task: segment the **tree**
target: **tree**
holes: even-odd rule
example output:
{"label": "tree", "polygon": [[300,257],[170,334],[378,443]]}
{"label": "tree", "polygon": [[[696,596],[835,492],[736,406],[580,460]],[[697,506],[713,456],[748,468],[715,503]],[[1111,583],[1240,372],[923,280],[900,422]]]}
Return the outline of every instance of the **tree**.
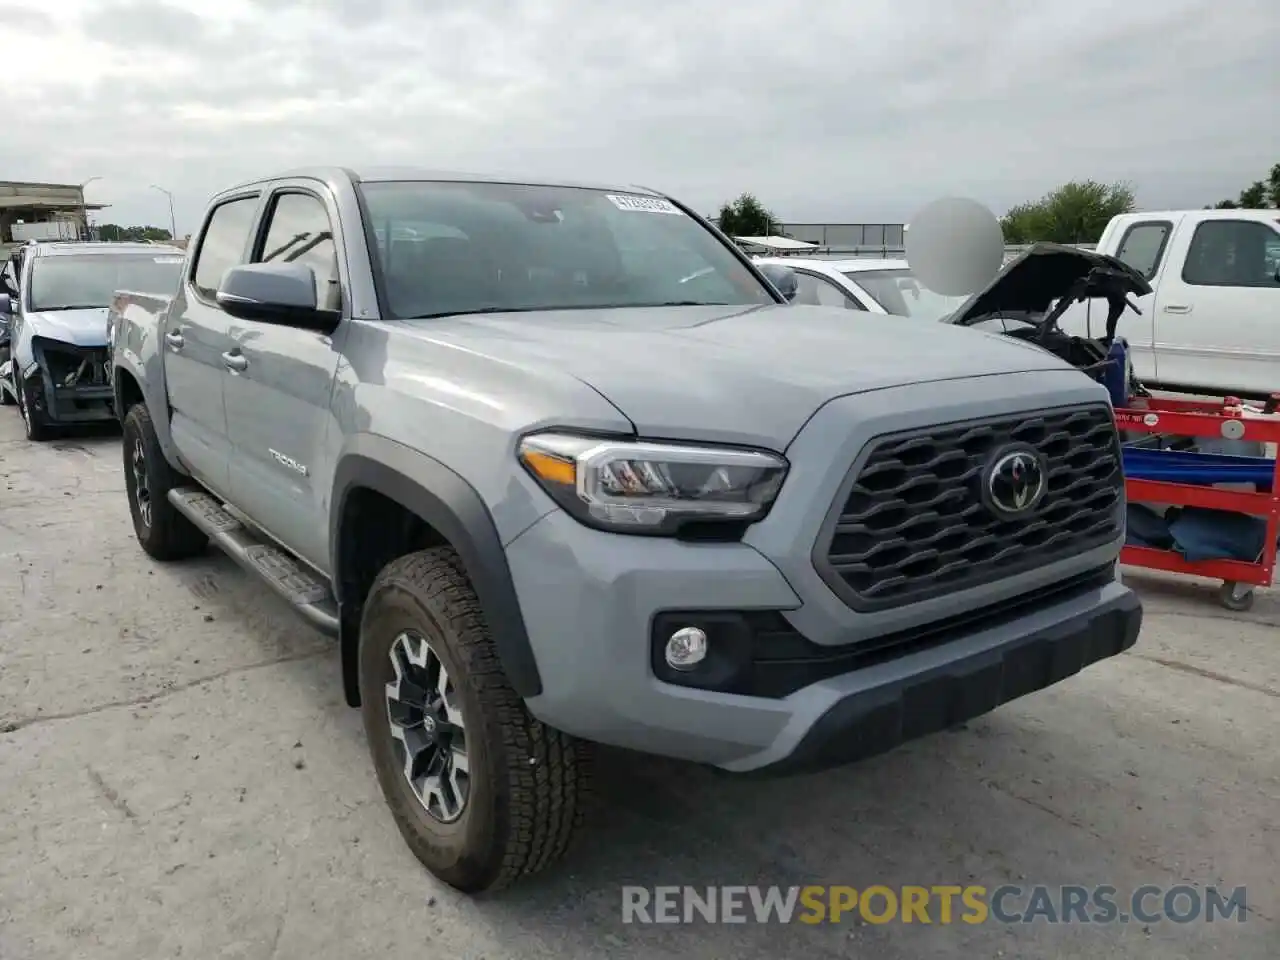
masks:
{"label": "tree", "polygon": [[1240,207],[1247,209],[1256,209],[1263,208],[1267,205],[1268,195],[1267,185],[1262,181],[1256,181],[1240,192],[1238,203]]}
{"label": "tree", "polygon": [[95,228],[100,239],[106,241],[169,241],[173,239],[169,230],[152,226],[122,226],[114,224],[102,224]]}
{"label": "tree", "polygon": [[1069,182],[1047,194],[1038,201],[1021,204],[1010,209],[1001,222],[1005,243],[1022,244],[1044,241],[1070,244],[1096,242],[1112,217],[1135,210],[1135,197],[1132,188],[1126,183],[1105,184],[1090,180]]}
{"label": "tree", "polygon": [[773,233],[778,222],[773,214],[763,206],[752,193],[743,193],[735,200],[722,206],[717,219],[720,230],[731,236],[767,236]]}
{"label": "tree", "polygon": [[1259,209],[1280,208],[1280,162],[1271,168],[1266,180],[1259,180],[1254,182],[1240,192],[1237,200],[1222,200],[1211,206],[1206,206],[1205,209]]}

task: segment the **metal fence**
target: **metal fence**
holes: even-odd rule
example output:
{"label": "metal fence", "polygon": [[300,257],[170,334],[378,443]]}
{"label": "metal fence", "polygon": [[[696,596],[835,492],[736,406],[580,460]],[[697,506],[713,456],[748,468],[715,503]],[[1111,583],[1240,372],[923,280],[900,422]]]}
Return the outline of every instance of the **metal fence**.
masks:
{"label": "metal fence", "polygon": [[783,234],[798,240],[841,251],[865,248],[887,250],[902,249],[904,244],[905,224],[817,223],[785,223],[779,225]]}
{"label": "metal fence", "polygon": [[[855,257],[897,259],[905,258],[905,224],[807,223],[783,223],[775,225],[775,230],[785,236],[818,245],[818,249],[809,255],[829,258],[842,258]],[[1030,244],[1005,246],[1004,263],[1008,262],[1029,248]],[[1096,249],[1096,244],[1075,244],[1079,249]]]}

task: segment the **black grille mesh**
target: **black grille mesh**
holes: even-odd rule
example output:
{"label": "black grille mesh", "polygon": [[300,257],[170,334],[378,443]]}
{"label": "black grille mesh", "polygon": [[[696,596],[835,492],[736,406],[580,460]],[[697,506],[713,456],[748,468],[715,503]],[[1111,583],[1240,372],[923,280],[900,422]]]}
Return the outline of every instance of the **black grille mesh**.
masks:
{"label": "black grille mesh", "polygon": [[[1114,541],[1122,534],[1117,506],[1123,487],[1120,447],[1110,407],[1103,405],[1039,411],[886,435],[872,441],[871,450],[849,492],[827,546],[817,552],[819,572],[849,606],[864,611],[887,609],[975,586],[1065,559]],[[1040,505],[1025,518],[999,519],[982,503],[980,488],[984,468],[996,450],[1012,443],[1031,444],[1049,463],[1048,490]]]}

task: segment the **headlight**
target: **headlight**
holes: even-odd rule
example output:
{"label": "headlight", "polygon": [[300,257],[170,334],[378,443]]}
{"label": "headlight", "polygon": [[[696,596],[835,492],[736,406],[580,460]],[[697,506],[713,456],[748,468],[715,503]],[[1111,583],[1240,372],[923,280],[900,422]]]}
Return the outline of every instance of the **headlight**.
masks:
{"label": "headlight", "polygon": [[540,484],[566,511],[590,526],[622,533],[672,536],[687,521],[750,523],[763,518],[777,495],[787,471],[787,461],[776,455],[750,450],[634,442],[542,432],[522,439],[518,449],[519,459]]}

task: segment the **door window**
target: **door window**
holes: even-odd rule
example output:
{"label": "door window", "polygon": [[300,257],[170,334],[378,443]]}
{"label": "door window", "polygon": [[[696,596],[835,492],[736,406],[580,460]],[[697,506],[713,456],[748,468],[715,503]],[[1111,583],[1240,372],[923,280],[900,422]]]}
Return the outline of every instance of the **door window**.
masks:
{"label": "door window", "polygon": [[311,268],[315,277],[317,306],[323,310],[340,310],[342,302],[340,277],[334,235],[325,205],[316,196],[300,193],[282,193],[276,198],[270,216],[269,223],[259,262],[297,263]]}
{"label": "door window", "polygon": [[228,201],[216,207],[209,218],[197,251],[192,283],[200,294],[207,299],[213,300],[227,270],[244,262],[245,252],[258,203],[257,195]]}
{"label": "door window", "polygon": [[1249,287],[1280,287],[1273,260],[1268,259],[1280,238],[1276,230],[1263,222],[1240,220],[1210,220],[1198,225],[1191,241],[1182,275],[1184,282],[1194,285]]}
{"label": "door window", "polygon": [[858,310],[864,309],[861,305],[830,281],[813,274],[797,271],[798,292],[793,304],[839,307]]}
{"label": "door window", "polygon": [[1117,250],[1116,258],[1141,273],[1148,282],[1154,278],[1162,259],[1171,230],[1171,224],[1165,220],[1132,224],[1123,236]]}

